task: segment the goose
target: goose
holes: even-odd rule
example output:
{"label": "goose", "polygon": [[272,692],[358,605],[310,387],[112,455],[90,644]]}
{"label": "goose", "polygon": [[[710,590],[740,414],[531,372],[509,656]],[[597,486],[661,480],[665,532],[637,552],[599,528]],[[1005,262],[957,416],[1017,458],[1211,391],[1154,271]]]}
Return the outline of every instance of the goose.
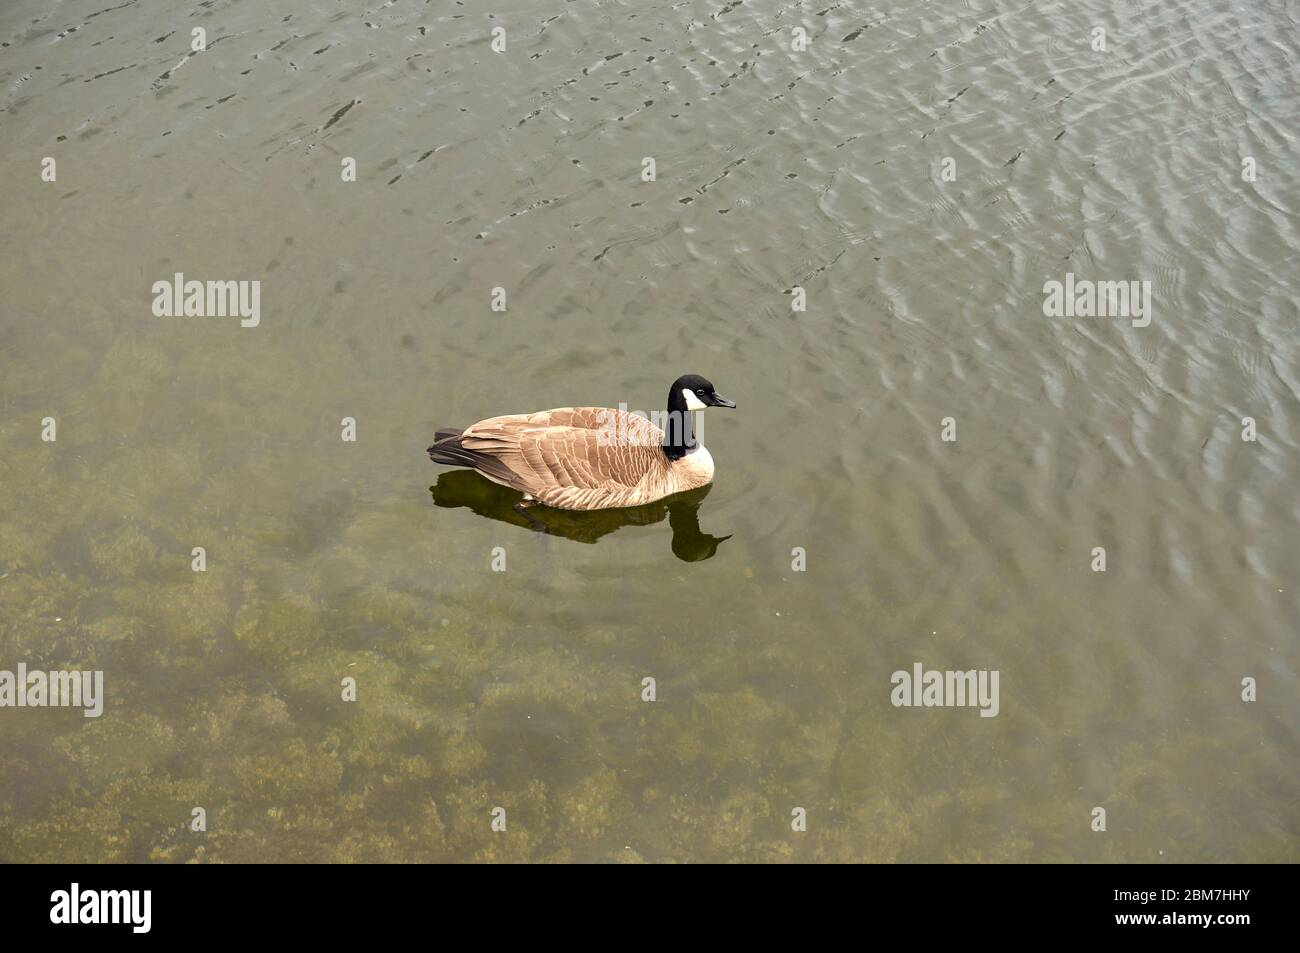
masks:
{"label": "goose", "polygon": [[712,483],[715,468],[711,453],[695,439],[692,414],[710,407],[736,408],[736,403],[717,394],[712,383],[697,374],[679,376],[669,390],[664,430],[642,416],[611,408],[571,407],[485,419],[463,429],[439,429],[427,452],[435,463],[472,468],[487,479],[524,493],[521,507],[539,503],[563,510],[595,510],[639,506]]}

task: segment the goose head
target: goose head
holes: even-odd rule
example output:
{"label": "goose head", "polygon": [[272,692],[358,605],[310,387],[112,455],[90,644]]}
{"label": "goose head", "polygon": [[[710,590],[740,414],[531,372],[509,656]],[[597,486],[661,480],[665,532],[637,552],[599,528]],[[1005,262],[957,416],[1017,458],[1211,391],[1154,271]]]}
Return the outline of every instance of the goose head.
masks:
{"label": "goose head", "polygon": [[692,421],[694,411],[701,411],[711,407],[736,408],[734,402],[717,394],[712,383],[699,375],[688,374],[680,377],[673,383],[668,396],[668,411],[665,429],[664,452],[670,460],[676,461],[699,448],[694,432]]}
{"label": "goose head", "polygon": [[711,407],[736,408],[736,403],[718,394],[711,382],[699,375],[688,374],[680,377],[673,383],[668,396],[668,410],[673,411],[697,411]]}

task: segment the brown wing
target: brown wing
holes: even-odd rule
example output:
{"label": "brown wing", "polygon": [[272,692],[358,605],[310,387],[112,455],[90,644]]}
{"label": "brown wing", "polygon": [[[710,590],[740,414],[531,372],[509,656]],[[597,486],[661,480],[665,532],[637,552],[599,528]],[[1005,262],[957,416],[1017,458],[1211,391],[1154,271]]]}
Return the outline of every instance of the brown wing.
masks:
{"label": "brown wing", "polygon": [[531,414],[492,418],[473,425],[460,436],[459,445],[485,461],[479,468],[486,474],[551,505],[572,508],[587,508],[615,503],[648,477],[655,478],[663,467],[662,431],[644,418],[607,408],[563,408]]}
{"label": "brown wing", "polygon": [[552,427],[570,427],[588,430],[612,430],[621,428],[624,433],[648,443],[662,444],[664,435],[661,429],[644,417],[616,409],[592,407],[574,407],[570,408],[560,408],[523,415],[508,415],[486,419],[471,426],[464,433],[486,433],[500,431],[522,430]]}

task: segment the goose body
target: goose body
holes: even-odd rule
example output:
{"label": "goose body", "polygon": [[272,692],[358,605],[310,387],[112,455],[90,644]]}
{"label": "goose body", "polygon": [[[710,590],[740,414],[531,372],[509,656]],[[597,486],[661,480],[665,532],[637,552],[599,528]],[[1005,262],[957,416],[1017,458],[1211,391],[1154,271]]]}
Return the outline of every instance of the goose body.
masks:
{"label": "goose body", "polygon": [[668,414],[664,418],[667,431],[644,417],[612,408],[574,407],[485,419],[466,428],[439,430],[428,454],[437,463],[471,467],[488,479],[524,493],[527,500],[566,510],[592,510],[639,506],[711,483],[715,468],[712,456],[695,438],[690,414],[710,406],[735,407],[732,402],[715,394],[711,384],[694,374],[679,378],[670,390]]}

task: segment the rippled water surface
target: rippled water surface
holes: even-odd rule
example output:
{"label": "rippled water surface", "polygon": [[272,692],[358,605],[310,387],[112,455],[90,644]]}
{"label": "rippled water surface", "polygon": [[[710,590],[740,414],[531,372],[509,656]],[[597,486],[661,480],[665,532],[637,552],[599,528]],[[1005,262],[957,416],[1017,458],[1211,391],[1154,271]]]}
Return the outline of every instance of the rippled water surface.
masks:
{"label": "rippled water surface", "polygon": [[[1125,2],[558,2],[11,0],[0,11],[0,669],[101,669],[106,712],[0,707],[0,860],[447,860],[1300,861],[1297,346],[1297,7],[1281,0]],[[514,515],[509,494],[425,457],[435,428],[566,404],[660,409],[669,383],[686,371],[706,374],[740,409],[708,412],[704,434],[719,471],[710,492],[629,514],[554,514],[546,534]],[[923,666],[1000,672],[1000,712],[892,706],[891,673]],[[151,286],[182,271],[187,278],[261,281],[260,325],[223,317],[155,317]],[[1076,279],[1151,282],[1153,317],[1045,317],[1043,285]]]}

